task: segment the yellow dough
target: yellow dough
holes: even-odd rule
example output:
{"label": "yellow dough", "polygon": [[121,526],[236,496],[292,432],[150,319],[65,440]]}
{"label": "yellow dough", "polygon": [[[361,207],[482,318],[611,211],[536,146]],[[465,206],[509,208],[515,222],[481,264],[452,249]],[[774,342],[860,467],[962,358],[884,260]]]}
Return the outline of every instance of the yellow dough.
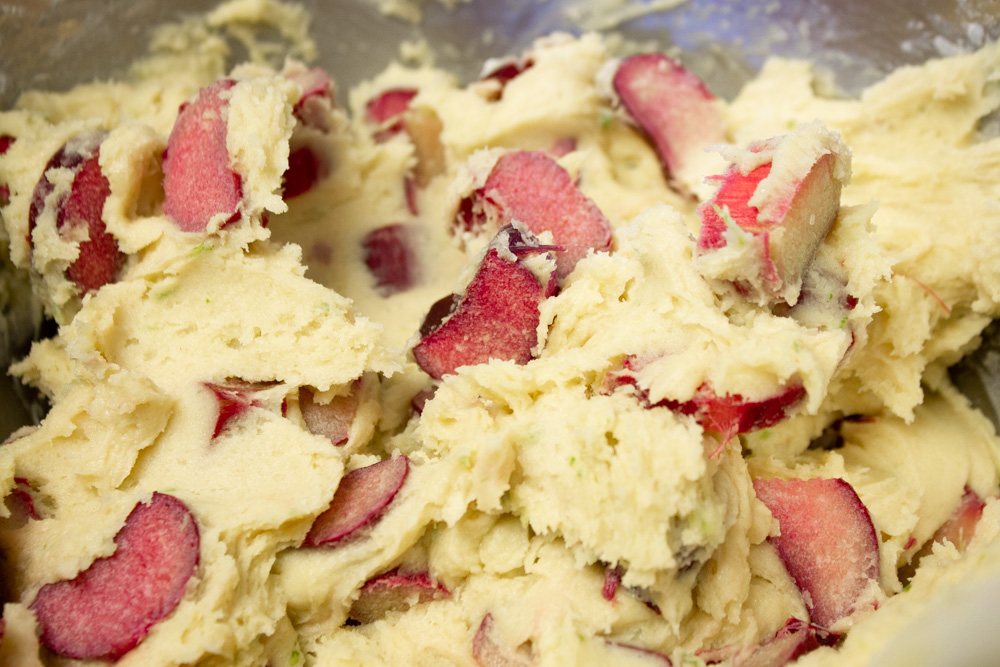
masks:
{"label": "yellow dough", "polygon": [[[809,63],[774,59],[722,109],[729,144],[712,148],[728,160],[752,160],[747,145],[783,134],[808,142],[820,133],[844,149],[842,207],[814,260],[857,301],[846,313],[797,319],[726,287],[732,258],[699,258],[696,203],[670,188],[653,148],[609,101],[602,71],[616,55],[598,34],[546,36],[531,47],[532,64],[496,94],[495,81],[464,83],[434,68],[395,65],[349,92],[337,90],[322,132],[297,127],[300,61],[259,59],[227,70],[226,25],[242,40],[253,21],[279,26],[299,59],[312,55],[300,11],[272,2],[239,0],[159,32],[151,53],[120,81],[85,84],[63,93],[29,92],[0,116],[0,134],[16,138],[0,162],[11,197],[0,213],[12,264],[31,275],[33,293],[60,328],[10,369],[53,403],[43,422],[0,447],[0,492],[30,483],[39,519],[0,518],[7,623],[0,656],[64,665],[38,646],[31,604],[43,584],[72,578],[115,550],[114,540],[131,508],[160,491],[183,501],[200,530],[200,560],[178,606],[118,662],[122,665],[473,665],[477,633],[488,614],[495,642],[535,665],[656,664],[653,650],[680,664],[702,664],[698,651],[759,645],[793,617],[809,620],[807,604],[772,546],[778,524],[753,490],[756,477],[843,478],[856,490],[876,529],[881,567],[873,602],[838,625],[844,643],[805,655],[800,664],[861,664],[948,585],[1000,564],[1000,437],[949,381],[946,368],[975,347],[982,329],[1000,313],[1000,139],[977,135],[979,120],[1000,107],[1000,46],[899,70],[854,100],[818,97]],[[490,236],[454,233],[455,211],[506,150],[547,150],[571,138],[558,160],[612,224],[612,249],[588,254],[542,304],[535,358],[523,365],[493,359],[432,382],[410,353],[430,305],[467,284]],[[233,79],[226,142],[234,172],[244,177],[242,217],[231,223],[216,218],[205,232],[182,232],[163,211],[162,158],[179,106],[221,76]],[[111,189],[102,217],[127,259],[116,281],[82,297],[65,271],[78,255],[80,238],[65,238],[50,209],[28,230],[33,194],[51,156],[70,138],[86,130],[106,132],[99,163]],[[409,457],[410,472],[394,501],[362,536],[331,547],[301,546],[346,473],[400,453]],[[702,387],[758,401],[800,384],[805,396],[789,419],[727,441],[676,409]],[[441,166],[407,199],[407,183],[421,159],[405,131],[377,142],[365,105],[383,92],[399,88],[417,91],[409,106],[440,121]],[[348,618],[366,580],[395,570],[427,573],[446,593],[360,624]],[[366,266],[361,243],[371,231],[400,222],[410,229],[417,277],[411,287],[387,296]],[[899,573],[954,512],[968,488],[987,502],[976,536],[964,551],[943,543],[921,559],[912,578]],[[281,181],[300,130],[328,151],[328,174],[302,195],[284,200]],[[359,406],[345,446],[309,431],[303,397],[309,390],[320,404],[353,395]],[[215,434],[220,408],[210,386],[234,381],[254,384],[254,404]],[[635,373],[645,395],[608,381],[631,358],[646,361]],[[54,169],[54,199],[71,187],[67,170]],[[613,600],[602,594],[610,571],[622,578]],[[836,429],[837,447],[816,446]]]}

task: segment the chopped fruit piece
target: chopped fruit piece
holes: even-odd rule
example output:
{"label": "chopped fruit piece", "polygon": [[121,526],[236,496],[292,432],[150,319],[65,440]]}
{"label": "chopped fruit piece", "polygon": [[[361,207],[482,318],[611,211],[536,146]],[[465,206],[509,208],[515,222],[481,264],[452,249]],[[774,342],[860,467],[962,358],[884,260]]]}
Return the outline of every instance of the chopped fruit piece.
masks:
{"label": "chopped fruit piece", "polygon": [[475,191],[462,203],[457,222],[466,229],[476,229],[489,224],[496,229],[517,220],[536,236],[546,231],[551,232],[555,243],[565,249],[557,254],[558,276],[562,278],[569,274],[579,260],[591,250],[602,251],[610,249],[612,238],[610,224],[597,205],[580,191],[568,173],[545,152],[515,151],[503,155],[496,163],[482,188]]}
{"label": "chopped fruit piece", "polygon": [[740,663],[741,667],[781,667],[814,650],[820,646],[832,646],[839,640],[839,636],[815,625],[791,617],[774,637],[754,649],[753,653]]}
{"label": "chopped fruit piece", "polygon": [[360,596],[351,606],[349,617],[359,623],[371,623],[385,616],[387,612],[395,611],[402,612],[414,605],[444,598],[450,597],[450,592],[443,586],[432,581],[429,575],[424,572],[403,574],[396,570],[376,577],[366,582],[360,591]]}
{"label": "chopped fruit piece", "polygon": [[[449,316],[443,313],[450,302],[443,300],[434,305],[421,328],[422,337],[413,350],[416,361],[427,373],[436,379],[455,372],[458,367],[483,363],[495,359],[524,364],[532,358],[532,348],[538,343],[539,305],[550,292],[551,278],[542,283],[520,258],[520,254],[545,252],[551,248],[538,245],[536,238],[527,237],[510,225],[501,230],[491,243],[477,272]],[[445,317],[438,326],[427,326],[430,319]]]}
{"label": "chopped fruit piece", "polygon": [[182,106],[170,135],[163,159],[164,187],[164,212],[175,221],[182,230],[190,232],[204,232],[213,216],[225,214],[224,224],[235,220],[242,197],[242,182],[240,176],[233,171],[226,143],[227,129],[228,92],[236,83],[231,80],[220,80],[200,91],[194,101]]}
{"label": "chopped fruit piece", "polygon": [[725,141],[725,131],[721,111],[714,96],[700,79],[673,59],[656,52],[633,56],[622,61],[614,75],[613,86],[625,109],[635,122],[650,138],[669,177],[686,192],[708,175],[702,172],[707,147]]}
{"label": "chopped fruit piece", "polygon": [[641,364],[634,356],[624,358],[622,370],[609,372],[604,381],[603,391],[610,393],[623,384],[637,388],[639,400],[649,407],[665,407],[684,415],[693,416],[704,430],[718,433],[721,437],[721,442],[711,456],[716,456],[728,442],[737,435],[773,426],[787,418],[806,395],[805,388],[799,384],[791,384],[778,394],[759,400],[751,401],[738,394],[718,396],[709,384],[703,383],[692,398],[686,401],[666,399],[650,404],[647,389],[639,386],[636,372]]}
{"label": "chopped fruit piece", "polygon": [[5,520],[17,526],[23,525],[30,520],[41,520],[36,504],[34,494],[35,490],[26,478],[16,477],[14,487],[5,499],[5,504],[11,515]]}
{"label": "chopped fruit piece", "polygon": [[493,83],[495,87],[489,90],[488,101],[496,101],[502,98],[505,87],[512,80],[533,66],[534,62],[530,56],[525,55],[519,58],[507,58],[488,61],[485,65],[480,77],[480,81]]}
{"label": "chopped fruit piece", "polygon": [[577,140],[573,137],[565,137],[554,142],[547,152],[555,158],[560,158],[576,150],[577,146]]}
{"label": "chopped fruit piece", "polygon": [[964,494],[958,507],[955,512],[934,534],[932,541],[940,543],[947,541],[951,542],[960,552],[964,551],[969,542],[975,534],[976,527],[982,515],[985,503],[973,490],[966,487]]}
{"label": "chopped fruit piece", "polygon": [[817,123],[800,129],[788,135],[751,145],[745,155],[748,165],[734,164],[723,177],[714,198],[698,208],[702,226],[697,246],[700,258],[715,258],[701,264],[708,277],[732,281],[742,293],[761,304],[781,302],[796,305],[802,288],[803,275],[837,218],[842,188],[849,178],[849,153],[838,137]]}
{"label": "chopped fruit piece", "polygon": [[349,438],[352,424],[358,408],[358,398],[354,394],[333,397],[328,403],[315,403],[312,389],[301,387],[299,393],[299,403],[302,416],[309,431],[315,434],[326,436],[335,445],[341,445],[347,442]]}
{"label": "chopped fruit piece", "polygon": [[185,590],[199,560],[199,531],[193,516],[182,502],[173,496],[155,492],[150,502],[137,504],[114,539],[117,548],[112,555],[95,561],[74,579],[47,584],[40,589],[31,607],[35,612],[41,632],[41,642],[51,650],[66,657],[83,660],[117,660],[141,642],[156,623],[170,614],[183,598]]}
{"label": "chopped fruit piece", "polygon": [[245,412],[252,407],[263,407],[251,397],[253,393],[264,389],[272,385],[265,383],[253,383],[236,379],[232,379],[224,382],[203,382],[204,386],[213,392],[218,404],[218,414],[212,438],[218,437],[231,421]]}
{"label": "chopped fruit piece", "polygon": [[104,285],[114,282],[125,260],[114,237],[107,231],[103,218],[103,206],[110,193],[109,181],[102,174],[99,162],[100,143],[106,135],[92,132],[78,135],[69,141],[51,158],[34,190],[29,210],[29,236],[37,223],[37,218],[44,210],[47,198],[55,188],[48,174],[50,169],[69,169],[74,175],[68,194],[57,203],[56,227],[63,238],[78,238],[79,230],[86,229],[87,240],[79,242],[79,255],[67,268],[66,277],[75,284],[82,294],[95,291]]}
{"label": "chopped fruit piece", "polygon": [[368,122],[378,128],[375,133],[375,139],[380,142],[385,141],[402,131],[404,127],[403,115],[409,107],[410,103],[418,91],[414,89],[389,89],[369,101],[366,106],[366,118]]}
{"label": "chopped fruit piece", "polygon": [[291,80],[298,84],[302,89],[302,95],[293,109],[293,113],[298,121],[304,125],[325,132],[329,131],[328,115],[334,104],[334,88],[332,80],[324,70],[317,67],[308,70],[285,75]]}
{"label": "chopped fruit piece", "polygon": [[624,571],[621,566],[612,566],[608,565],[605,569],[604,583],[602,589],[602,597],[609,601],[613,600],[620,585]]}
{"label": "chopped fruit piece", "polygon": [[376,287],[383,297],[411,289],[418,281],[418,273],[410,227],[403,224],[394,224],[378,228],[368,233],[361,242],[365,263],[375,280]]}
{"label": "chopped fruit piece", "polygon": [[[9,135],[0,135],[0,155],[4,155],[15,140],[15,138]],[[0,183],[0,207],[3,207],[9,204],[9,199],[10,193],[8,184]]]}
{"label": "chopped fruit piece", "polygon": [[507,648],[497,642],[495,624],[491,613],[486,613],[474,637],[472,651],[475,662],[481,667],[528,667],[534,664],[530,643],[526,643],[514,648]]}
{"label": "chopped fruit piece", "polygon": [[757,646],[744,646],[728,645],[718,649],[697,652],[697,656],[707,664],[725,663],[742,667],[781,667],[814,650],[820,646],[833,646],[839,641],[841,636],[807,622],[794,618],[789,618],[781,629],[771,638]]}
{"label": "chopped fruit piece", "polygon": [[692,399],[682,403],[668,400],[658,403],[683,414],[692,415],[705,430],[720,434],[722,441],[712,455],[717,455],[725,445],[737,435],[772,426],[786,419],[791,411],[806,395],[803,385],[791,385],[777,395],[756,401],[748,401],[738,394],[719,396],[706,384],[702,384]]}
{"label": "chopped fruit piece", "polygon": [[401,488],[408,474],[409,462],[404,455],[388,458],[369,466],[349,471],[340,481],[329,508],[317,517],[303,543],[306,547],[332,546],[373,522],[382,514]]}
{"label": "chopped fruit piece", "polygon": [[858,610],[859,601],[878,583],[879,569],[878,538],[868,512],[852,487],[842,479],[761,479],[754,480],[754,487],[758,497],[768,508],[779,524],[780,536],[772,538],[780,557],[802,594],[813,621],[826,628]]}
{"label": "chopped fruit piece", "polygon": [[440,137],[443,127],[439,117],[432,109],[421,107],[407,109],[403,116],[403,121],[405,130],[413,144],[416,163],[413,172],[413,181],[418,188],[425,188],[434,177],[439,175],[445,171],[445,152]]}
{"label": "chopped fruit piece", "polygon": [[298,196],[312,189],[314,185],[327,175],[327,166],[310,145],[303,145],[291,151],[289,155],[289,165],[283,176],[283,197],[287,200]]}

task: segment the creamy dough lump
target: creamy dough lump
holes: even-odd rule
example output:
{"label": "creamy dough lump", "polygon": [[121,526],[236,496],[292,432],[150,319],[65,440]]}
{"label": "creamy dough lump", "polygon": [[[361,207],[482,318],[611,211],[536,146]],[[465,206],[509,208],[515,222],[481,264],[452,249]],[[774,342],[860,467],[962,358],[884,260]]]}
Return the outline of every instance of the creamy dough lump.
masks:
{"label": "creamy dough lump", "polygon": [[[1000,107],[1000,47],[902,69],[853,100],[820,97],[808,62],[772,59],[733,101],[714,100],[725,134],[698,167],[709,178],[736,164],[744,175],[771,158],[793,176],[813,163],[810,151],[838,151],[839,210],[807,266],[800,298],[752,299],[739,281],[751,235],[729,219],[723,252],[706,252],[698,197],[669,179],[652,143],[609,90],[608,71],[621,61],[598,34],[547,36],[512,61],[517,74],[464,83],[433,67],[395,65],[346,94],[300,61],[313,56],[301,10],[285,4],[238,1],[158,32],[151,53],[119,81],[85,84],[64,92],[27,92],[1,118],[4,246],[59,329],[10,370],[52,402],[47,417],[0,446],[0,490],[8,498],[0,525],[6,605],[0,655],[19,664],[102,664],[57,655],[36,612],[47,585],[75,579],[99,562],[119,562],[117,536],[164,494],[182,502],[198,528],[196,563],[171,606],[116,660],[123,665],[433,665],[738,664],[793,619],[818,623],[817,604],[790,571],[777,511],[762,500],[759,480],[843,480],[870,519],[875,572],[848,611],[821,629],[841,638],[800,657],[800,665],[863,663],[951,583],[1000,569],[1000,441],[993,426],[951,385],[946,368],[977,346],[981,331],[1000,314],[1000,139],[979,135],[980,120]],[[442,297],[473,298],[497,230],[461,224],[462,207],[490,185],[503,158],[521,151],[548,157],[608,221],[611,243],[588,252],[540,298],[529,361],[490,359],[432,378],[415,360],[414,347],[428,335],[424,317]],[[164,211],[166,170],[189,146],[171,136],[183,105],[201,105],[199,91],[224,79],[229,87],[200,114],[218,129],[240,201],[190,232]],[[87,291],[73,275],[95,230],[62,225],[81,168],[99,147],[99,171],[108,184],[99,215],[121,255],[113,280]],[[323,518],[355,512],[333,501],[362,471],[400,469],[406,476],[383,502],[374,490],[351,498],[377,504],[345,538],[314,544]],[[497,260],[527,267],[541,285],[555,271],[556,231],[529,232],[516,220],[515,230],[537,249],[503,246]],[[715,412],[725,397],[781,416],[728,430]],[[961,543],[936,538],[972,494],[982,516]],[[253,22],[275,25],[295,44],[283,60],[251,36]],[[405,91],[405,124],[373,118],[372,102]],[[254,61],[229,69],[226,33],[247,44]],[[302,191],[288,196],[302,154],[315,159]],[[379,238],[393,242],[387,263],[407,276],[386,279]],[[114,580],[124,591],[141,584],[133,571]],[[528,201],[555,199],[539,181]],[[787,136],[775,152],[753,143]],[[709,198],[720,180],[694,190]],[[61,149],[77,162],[53,163]]]}

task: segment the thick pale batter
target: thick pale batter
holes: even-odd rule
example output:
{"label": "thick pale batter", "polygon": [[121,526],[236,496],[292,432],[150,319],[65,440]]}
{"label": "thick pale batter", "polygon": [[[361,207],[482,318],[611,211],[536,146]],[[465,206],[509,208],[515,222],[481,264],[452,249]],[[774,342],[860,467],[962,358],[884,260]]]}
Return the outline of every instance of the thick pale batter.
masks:
{"label": "thick pale batter", "polygon": [[[720,137],[698,147],[684,172],[658,150],[634,82],[598,35],[553,35],[477,82],[464,85],[440,70],[395,66],[346,94],[297,61],[226,68],[222,26],[259,19],[301,39],[306,19],[292,7],[238,0],[201,19],[162,29],[151,54],[124,81],[84,85],[64,93],[29,92],[0,117],[0,177],[9,201],[1,210],[12,263],[32,276],[34,293],[61,327],[11,370],[52,400],[50,415],[0,448],[0,488],[8,498],[0,532],[7,597],[0,655],[27,665],[117,659],[122,665],[496,665],[786,663],[781,637],[802,637],[800,664],[860,664],[951,582],[1000,567],[1000,442],[992,425],[951,386],[946,372],[1000,311],[1000,140],[977,135],[978,121],[1000,106],[998,46],[897,72],[853,101],[817,97],[808,63],[774,60],[731,102],[706,98]],[[480,351],[495,336],[502,356],[425,371],[427,357],[460,342]],[[779,221],[762,232],[740,218],[750,194],[712,198],[766,166],[770,174],[747,205]],[[107,646],[94,648],[65,628],[73,623],[111,628]],[[846,525],[858,563],[848,562],[821,537]],[[102,229],[64,222],[96,200]],[[797,570],[796,547],[838,563]],[[79,608],[57,600],[54,583],[73,580]],[[426,313],[452,291],[457,294],[438,327]],[[790,479],[817,481],[803,500],[773,500],[798,488]],[[830,216],[806,206],[802,201],[830,203]],[[527,220],[543,208],[544,229]],[[128,549],[128,534],[150,539]]]}

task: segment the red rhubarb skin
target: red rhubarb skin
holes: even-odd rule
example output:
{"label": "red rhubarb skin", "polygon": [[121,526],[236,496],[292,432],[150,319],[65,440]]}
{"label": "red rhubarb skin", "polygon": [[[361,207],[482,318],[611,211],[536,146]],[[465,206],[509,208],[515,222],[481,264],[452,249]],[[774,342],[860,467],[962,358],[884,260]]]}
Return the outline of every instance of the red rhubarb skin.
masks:
{"label": "red rhubarb skin", "polygon": [[238,207],[242,200],[242,182],[240,176],[233,171],[226,144],[227,128],[226,114],[228,103],[225,93],[235,86],[235,81],[222,79],[201,90],[193,102],[182,106],[170,136],[163,160],[164,186],[164,211],[185,232],[204,232],[212,217],[220,213],[227,215],[227,223],[238,217]]}

